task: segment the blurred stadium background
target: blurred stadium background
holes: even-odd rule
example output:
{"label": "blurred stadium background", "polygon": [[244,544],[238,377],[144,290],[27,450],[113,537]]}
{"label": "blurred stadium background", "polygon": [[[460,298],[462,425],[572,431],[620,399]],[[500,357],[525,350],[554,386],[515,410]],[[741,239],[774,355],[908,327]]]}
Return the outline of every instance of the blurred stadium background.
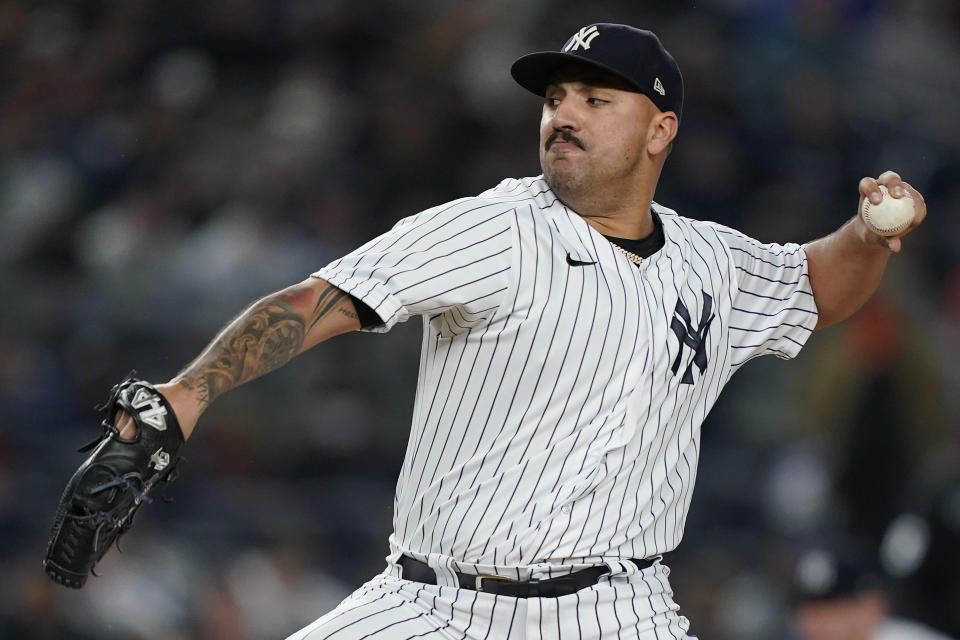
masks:
{"label": "blurred stadium background", "polygon": [[386,336],[345,335],[216,403],[189,443],[183,477],[169,489],[176,502],[143,510],[123,556],[112,552],[82,592],[57,589],[39,570],[50,520],[64,482],[81,459],[73,450],[97,432],[93,407],[130,368],[155,381],[169,378],[251,299],[294,282],[421,208],[486,189],[505,177],[537,174],[538,100],[513,84],[507,66],[518,54],[556,45],[584,23],[615,20],[655,29],[678,60],[688,87],[683,126],[656,199],[688,216],[717,220],[766,241],[806,241],[830,231],[855,212],[857,179],[895,168],[926,195],[931,216],[891,264],[881,293],[852,321],[817,335],[796,362],[757,360],[740,373],[704,426],[702,465],[685,541],[671,560],[676,598],[699,636],[713,640],[788,638],[790,558],[803,540],[841,531],[878,550],[892,576],[895,609],[960,637],[960,467],[957,463],[960,396],[960,271],[957,258],[960,200],[960,3],[954,0],[443,1],[158,0],[61,2],[0,2],[0,464],[0,638],[279,639],[318,616],[383,567],[395,479],[405,446],[418,356],[419,324],[411,321]]}

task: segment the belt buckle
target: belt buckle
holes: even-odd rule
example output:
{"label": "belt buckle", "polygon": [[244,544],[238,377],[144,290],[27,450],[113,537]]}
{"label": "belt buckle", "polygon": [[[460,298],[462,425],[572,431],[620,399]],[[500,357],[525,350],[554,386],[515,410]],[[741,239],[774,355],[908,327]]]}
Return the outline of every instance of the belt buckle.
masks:
{"label": "belt buckle", "polygon": [[479,592],[484,592],[483,585],[485,580],[508,582],[516,582],[513,579],[496,575],[477,574],[475,578],[475,590]]}

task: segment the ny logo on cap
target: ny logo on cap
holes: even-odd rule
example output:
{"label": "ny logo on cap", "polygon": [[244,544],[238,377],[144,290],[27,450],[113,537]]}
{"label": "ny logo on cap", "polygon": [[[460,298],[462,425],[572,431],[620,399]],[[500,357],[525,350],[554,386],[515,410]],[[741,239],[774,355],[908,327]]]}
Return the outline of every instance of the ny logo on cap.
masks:
{"label": "ny logo on cap", "polygon": [[563,49],[564,52],[575,51],[582,47],[585,50],[590,48],[591,43],[599,34],[597,26],[582,27],[571,39],[567,45]]}

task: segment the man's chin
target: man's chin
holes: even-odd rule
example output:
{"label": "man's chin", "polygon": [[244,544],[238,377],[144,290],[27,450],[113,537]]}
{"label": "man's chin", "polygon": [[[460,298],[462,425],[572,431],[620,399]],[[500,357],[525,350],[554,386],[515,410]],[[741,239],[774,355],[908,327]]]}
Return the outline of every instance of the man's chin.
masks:
{"label": "man's chin", "polygon": [[577,171],[570,170],[566,167],[557,167],[555,163],[543,167],[544,178],[548,185],[557,195],[562,197],[562,194],[579,191],[583,187],[584,179],[583,175]]}

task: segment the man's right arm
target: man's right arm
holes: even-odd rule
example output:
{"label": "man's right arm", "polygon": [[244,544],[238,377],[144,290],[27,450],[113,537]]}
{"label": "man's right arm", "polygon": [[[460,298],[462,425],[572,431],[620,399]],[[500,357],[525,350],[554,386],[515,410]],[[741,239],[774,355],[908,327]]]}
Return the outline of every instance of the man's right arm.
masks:
{"label": "man's right arm", "polygon": [[[280,367],[297,355],[331,337],[361,328],[352,297],[322,279],[310,277],[302,282],[269,295],[255,302],[224,328],[199,356],[167,383],[155,385],[175,411],[185,438],[190,435],[202,413],[221,394]],[[116,423],[122,439],[135,435],[135,424],[124,414]]]}

